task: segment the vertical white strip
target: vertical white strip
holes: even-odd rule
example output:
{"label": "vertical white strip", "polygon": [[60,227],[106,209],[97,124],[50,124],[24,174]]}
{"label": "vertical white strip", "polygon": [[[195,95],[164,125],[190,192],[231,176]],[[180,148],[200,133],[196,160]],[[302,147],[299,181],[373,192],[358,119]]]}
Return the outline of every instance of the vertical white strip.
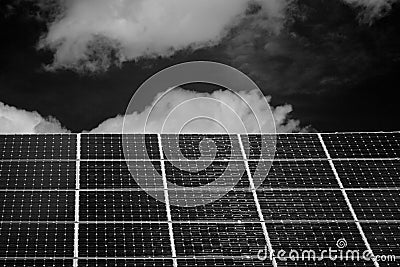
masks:
{"label": "vertical white strip", "polygon": [[76,158],[76,167],[75,188],[75,209],[74,230],[74,252],[73,267],[78,267],[78,258],[79,230],[79,200],[80,178],[80,156],[81,138],[80,134],[77,134]]}
{"label": "vertical white strip", "polygon": [[160,155],[161,163],[162,178],[163,180],[164,193],[166,208],[169,232],[170,239],[171,251],[173,259],[173,263],[174,267],[177,267],[176,251],[173,230],[172,219],[169,200],[169,195],[167,182],[165,168],[164,158],[162,146],[161,134],[158,134],[158,143]]}
{"label": "vertical white strip", "polygon": [[[370,245],[367,239],[360,223],[348,197],[347,193],[342,183],[335,167],[332,159],[320,133],[319,132],[318,136],[325,153],[327,157],[332,170],[338,183],[341,190],[343,196],[350,211],[363,240],[365,245],[367,249],[371,255],[374,255]],[[375,267],[379,267],[379,263],[375,257],[374,256],[372,260],[373,262]]]}
{"label": "vertical white strip", "polygon": [[257,210],[260,221],[262,226],[263,232],[266,242],[269,253],[267,259],[272,259],[272,266],[277,267],[278,266],[275,258],[273,254],[273,250],[272,245],[267,229],[263,214],[262,215],[262,210],[258,199],[256,190],[252,176],[249,167],[247,158],[243,144],[242,139],[240,134],[237,134],[240,147],[244,161],[245,166],[247,175],[249,180],[250,186],[253,196]]}

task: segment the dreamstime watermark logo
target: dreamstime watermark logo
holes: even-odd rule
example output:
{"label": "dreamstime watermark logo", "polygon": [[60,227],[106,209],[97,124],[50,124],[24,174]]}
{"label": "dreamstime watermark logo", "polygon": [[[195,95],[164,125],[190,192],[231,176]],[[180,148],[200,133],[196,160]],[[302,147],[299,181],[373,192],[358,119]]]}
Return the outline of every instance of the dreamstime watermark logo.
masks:
{"label": "dreamstime watermark logo", "polygon": [[339,249],[343,249],[343,248],[347,247],[347,243],[346,239],[342,238],[340,239],[338,239],[336,243],[336,245]]}
{"label": "dreamstime watermark logo", "polygon": [[[180,184],[169,182],[155,167],[152,174],[138,175],[135,167],[127,161],[128,167],[137,184],[149,194],[161,202],[165,202],[164,194],[159,194],[158,188],[168,187],[169,203],[176,206],[189,207],[204,205],[219,199],[231,190],[240,180],[246,171],[245,166],[238,170],[237,164],[229,158],[234,155],[250,155],[249,146],[242,145],[249,142],[247,134],[252,133],[262,134],[269,133],[268,139],[265,135],[257,135],[258,140],[258,156],[266,160],[261,168],[257,165],[252,171],[252,177],[255,189],[261,185],[268,173],[274,157],[276,141],[275,121],[267,99],[263,98],[262,104],[258,103],[256,107],[252,107],[249,102],[243,96],[243,92],[247,93],[257,89],[262,97],[262,92],[250,78],[238,70],[223,64],[205,61],[196,61],[176,65],[165,69],[157,73],[142,84],[131,99],[125,114],[123,123],[122,142],[125,158],[129,160],[132,149],[132,144],[129,125],[140,122],[130,121],[131,115],[142,109],[156,97],[148,111],[147,119],[144,124],[141,133],[146,134],[157,134],[162,137],[169,133],[168,138],[161,138],[160,144],[162,148],[160,155],[166,161],[181,172],[196,173],[206,170],[217,158],[222,149],[229,156],[224,158],[224,170],[214,181],[197,186],[184,186]],[[218,147],[218,137],[209,137],[206,129],[202,129],[201,133],[205,133],[199,143],[201,157],[193,161],[189,161],[182,152],[180,143],[183,130],[188,125],[200,120],[206,120],[216,125],[223,130],[223,147]],[[159,114],[163,103],[172,104],[168,99],[179,86],[195,83],[205,83],[215,85],[230,91],[236,99],[233,102],[205,95],[188,95],[168,110],[168,114]],[[155,153],[148,150],[149,142],[144,136],[141,149],[147,151],[145,161],[155,160],[147,154]],[[245,106],[248,111],[245,115],[236,112],[238,106]],[[222,111],[217,114],[214,110],[200,107],[210,107],[217,106]],[[249,121],[253,121],[249,130]],[[160,124],[160,115],[163,119]],[[134,146],[139,146],[137,141]]]}
{"label": "dreamstime watermark logo", "polygon": [[286,250],[282,249],[277,251],[273,250],[271,251],[266,247],[259,250],[257,255],[257,259],[263,261],[268,260],[266,259],[272,260],[274,259],[278,261],[322,261],[326,260],[335,261],[373,261],[371,260],[390,262],[396,261],[396,255],[375,255],[369,250],[361,251],[357,249],[346,249],[348,245],[347,240],[343,238],[339,238],[336,243],[336,248],[329,247],[328,249],[318,251],[311,249],[294,249]]}

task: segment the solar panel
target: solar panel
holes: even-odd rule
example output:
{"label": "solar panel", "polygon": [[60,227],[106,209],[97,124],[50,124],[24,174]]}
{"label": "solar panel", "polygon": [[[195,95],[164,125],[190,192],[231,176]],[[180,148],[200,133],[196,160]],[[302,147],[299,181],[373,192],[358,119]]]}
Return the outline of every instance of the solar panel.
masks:
{"label": "solar panel", "polygon": [[0,247],[0,255],[4,258],[12,258],[17,257],[21,258],[32,257],[43,257],[47,258],[60,257],[73,257],[74,247],[74,228],[73,224],[36,223],[19,223],[15,222],[11,223],[2,222],[0,225]]}
{"label": "solar panel", "polygon": [[79,260],[79,267],[105,266],[122,267],[142,266],[145,267],[172,267],[173,263],[172,259],[133,259],[127,260],[121,259],[113,260],[97,259],[93,259],[91,260]]}
{"label": "solar panel", "polygon": [[372,187],[385,188],[395,188],[400,187],[400,161],[396,160],[335,160],[334,163],[337,171],[345,187],[352,188],[368,188]]}
{"label": "solar panel", "polygon": [[375,190],[349,190],[348,193],[349,198],[357,215],[360,220],[400,220],[400,190]]}
{"label": "solar panel", "polygon": [[366,235],[374,252],[381,255],[394,255],[399,256],[400,244],[400,227],[399,223],[393,223],[387,222],[379,223],[372,222],[368,223],[363,223],[362,225]]}
{"label": "solar panel", "polygon": [[1,212],[0,217],[1,221],[74,221],[74,211],[75,193],[68,191],[7,191],[0,194],[0,208]]}
{"label": "solar panel", "polygon": [[248,267],[255,266],[253,267],[260,266],[272,266],[272,263],[269,261],[261,261],[257,259],[236,259],[229,258],[225,259],[179,259],[178,262],[178,266],[182,266],[186,267],[193,266],[207,266],[205,267],[212,266],[237,267],[241,266]]}
{"label": "solar panel", "polygon": [[[185,169],[180,169],[176,161],[165,161],[165,167],[166,177],[167,181],[180,186],[191,187],[197,187],[206,185],[219,180],[221,176],[239,180],[234,187],[243,189],[251,187],[250,186],[247,174],[245,170],[245,166],[244,162],[236,161],[229,162],[227,161],[214,161],[204,166],[197,161],[188,161],[184,162]],[[218,183],[212,185],[218,187]]]}
{"label": "solar panel", "polygon": [[171,250],[167,223],[94,223],[90,224],[79,224],[79,257],[117,257],[121,258],[130,257],[154,257],[171,256]]}
{"label": "solar panel", "polygon": [[319,251],[330,248],[337,248],[336,241],[343,238],[347,240],[347,245],[346,249],[364,251],[366,248],[362,238],[354,222],[349,223],[345,222],[314,222],[299,223],[267,223],[267,228],[270,235],[272,246],[287,251],[296,250],[301,251],[305,249]]}
{"label": "solar panel", "polygon": [[387,267],[400,266],[399,259],[395,259],[397,260],[392,261],[394,260],[383,261],[379,262],[379,266],[383,267]]}
{"label": "solar panel", "polygon": [[0,259],[0,266],[9,267],[29,266],[30,267],[67,267],[72,266],[73,262],[73,260],[72,259],[66,260],[62,260],[42,259]]}
{"label": "solar panel", "polygon": [[[163,146],[164,158],[171,160],[178,159],[198,160],[202,156],[209,157],[213,156],[217,160],[224,160],[243,159],[238,138],[237,135],[222,135],[200,134],[182,134],[178,135],[174,134],[163,134],[161,138],[162,146]],[[212,154],[214,149],[215,155]],[[179,157],[181,153],[183,157]]]}
{"label": "solar panel", "polygon": [[76,156],[76,135],[64,134],[48,134],[44,135],[0,135],[0,160],[31,160],[48,159],[52,160],[59,159],[69,159],[74,160]]}
{"label": "solar panel", "polygon": [[328,161],[322,160],[302,160],[282,161],[276,160],[271,163],[266,161],[249,161],[249,169],[253,175],[257,167],[258,168],[264,169],[271,166],[267,176],[262,182],[260,189],[277,188],[339,188],[339,185]]}
{"label": "solar panel", "polygon": [[[144,190],[136,190],[134,191],[102,191],[80,192],[80,198],[79,217],[80,221],[159,221],[165,221],[167,220],[165,204],[158,201],[151,197]],[[161,190],[158,194],[162,195],[165,193]]]}
{"label": "solar panel", "polygon": [[160,158],[157,135],[148,134],[150,135],[130,134],[120,135],[114,134],[81,134],[81,158],[84,159],[158,159]]}
{"label": "solar panel", "polygon": [[323,137],[324,142],[332,158],[400,158],[400,133],[343,133],[341,134],[324,134]]}
{"label": "solar panel", "polygon": [[262,227],[260,223],[234,223],[230,224],[214,223],[176,223],[174,226],[174,236],[176,251],[178,257],[209,256],[213,257],[222,256],[229,256],[252,257],[256,256],[260,248],[262,248],[266,245]]}
{"label": "solar panel", "polygon": [[7,189],[11,190],[16,189],[74,189],[75,187],[76,166],[75,162],[69,161],[0,161],[0,190]]}
{"label": "solar panel", "polygon": [[373,262],[371,261],[342,261],[338,260],[334,261],[330,259],[321,259],[323,260],[309,261],[293,261],[289,260],[285,261],[280,261],[278,265],[278,266],[299,267],[304,267],[313,266],[317,267],[324,266],[335,266],[356,267],[371,267],[375,266]]}
{"label": "solar panel", "polygon": [[248,159],[260,159],[260,156],[263,151],[262,146],[264,151],[262,160],[266,158],[269,159],[273,158],[278,159],[306,159],[327,158],[318,136],[314,134],[280,134],[278,135],[249,135],[248,138],[243,138],[243,145],[246,152],[248,151],[247,156]]}
{"label": "solar panel", "polygon": [[137,178],[144,182],[148,182],[147,186],[155,189],[159,189],[157,186],[156,180],[161,179],[161,165],[159,161],[127,161],[129,162],[121,161],[95,161],[90,160],[88,161],[80,161],[80,189],[112,189],[121,188],[119,189],[127,188],[131,189],[135,188],[139,188],[137,181]]}
{"label": "solar panel", "polygon": [[[0,266],[233,266],[396,266],[400,261],[400,197],[400,182],[399,133],[310,134],[248,135],[139,135],[89,134],[9,135],[0,136],[0,262]],[[278,251],[338,249],[338,240],[346,240],[346,246],[342,249],[367,251],[377,255],[393,255],[398,257],[398,262],[360,261],[333,261],[324,256],[320,261],[269,259],[258,259],[260,252]],[[174,206],[174,202],[192,203],[197,201],[205,204],[198,206]],[[225,182],[238,182],[226,191]]]}
{"label": "solar panel", "polygon": [[[248,191],[241,191],[235,190],[231,191],[221,198],[211,203],[195,207],[183,207],[171,206],[171,215],[173,221],[224,221],[228,222],[243,221],[259,221],[258,215],[252,192]],[[177,198],[185,199],[189,199],[193,197],[200,197],[196,194],[190,195],[190,190],[186,190],[186,191],[177,195]],[[200,193],[204,199],[211,199],[214,195],[207,191],[205,191]],[[169,193],[173,195],[173,192]]]}
{"label": "solar panel", "polygon": [[328,189],[320,190],[311,189],[305,190],[270,190],[258,191],[258,197],[264,216],[264,220],[348,220],[352,220],[352,216],[346,205],[345,200],[340,190],[332,190]]}

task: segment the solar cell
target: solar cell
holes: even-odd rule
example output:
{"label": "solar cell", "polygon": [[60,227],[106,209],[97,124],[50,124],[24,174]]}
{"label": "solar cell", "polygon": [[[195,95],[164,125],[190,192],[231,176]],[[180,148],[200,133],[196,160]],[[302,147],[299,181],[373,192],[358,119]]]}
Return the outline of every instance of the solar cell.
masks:
{"label": "solar cell", "polygon": [[109,260],[101,259],[94,259],[86,260],[80,259],[78,263],[78,267],[91,267],[95,266],[108,267],[130,267],[134,266],[153,267],[172,267],[173,263],[172,259],[128,259],[130,260],[118,259],[114,260],[108,259]]}
{"label": "solar cell", "polygon": [[51,161],[34,161],[36,162],[28,161],[0,161],[0,189],[71,189],[75,188],[75,166],[76,166],[75,162]]}
{"label": "solar cell", "polygon": [[[231,191],[221,198],[205,205],[184,208],[184,207],[171,206],[172,221],[259,221],[259,219],[255,203],[253,198],[253,194],[249,191],[242,191],[234,190],[236,191]],[[189,190],[182,192],[175,197],[183,201],[195,197],[199,198],[199,194],[191,194]],[[201,198],[205,200],[211,199],[214,196],[208,190],[200,193]],[[170,191],[170,196],[174,193]]]}
{"label": "solar cell", "polygon": [[323,190],[317,190],[310,189],[306,190],[271,190],[257,191],[259,202],[263,212],[265,220],[352,220],[352,216],[350,211],[347,207],[345,200],[340,190],[331,190],[327,189]]}
{"label": "solar cell", "polygon": [[352,205],[357,215],[358,219],[363,220],[400,220],[400,191],[398,190],[346,190]]}
{"label": "solar cell", "polygon": [[181,169],[178,165],[176,160],[171,162],[165,161],[165,167],[166,177],[168,181],[179,186],[192,187],[196,187],[208,185],[212,182],[217,181],[213,185],[214,187],[225,186],[220,177],[226,178],[229,182],[230,179],[238,181],[234,188],[242,189],[251,187],[245,170],[244,162],[236,161],[226,162],[228,161],[213,161],[210,165],[205,167],[200,163],[196,161],[185,161],[185,169]]}
{"label": "solar cell", "polygon": [[373,267],[375,266],[373,262],[372,261],[356,260],[350,260],[352,259],[346,260],[336,260],[328,259],[312,261],[308,260],[300,261],[293,261],[289,259],[286,261],[278,261],[278,266],[281,267],[285,266],[292,267],[290,266],[297,267],[303,267],[314,266],[318,267],[323,266],[336,266],[357,267]]}
{"label": "solar cell", "polygon": [[364,243],[355,223],[333,222],[325,223],[310,222],[306,223],[268,223],[266,224],[273,248],[277,251],[282,249],[288,253],[291,250],[303,251],[304,249],[318,251],[326,250],[330,248],[335,249],[339,249],[336,245],[337,241],[344,238],[347,242],[347,246],[346,249],[353,250],[358,250],[362,251],[366,250]]}
{"label": "solar cell", "polygon": [[[260,159],[261,152],[264,152],[261,160],[270,159],[324,159],[326,156],[320,141],[316,134],[280,134],[276,135],[263,135],[263,138],[259,135],[248,135],[248,138],[243,138],[243,145],[247,155],[247,158],[255,160]],[[264,150],[261,149],[263,146]]]}
{"label": "solar cell", "polygon": [[44,257],[48,258],[59,257],[72,257],[74,248],[73,240],[74,232],[74,228],[73,224],[61,224],[25,223],[6,223],[2,222],[0,225],[0,258],[25,257]]}
{"label": "solar cell", "polygon": [[[242,154],[237,135],[222,135],[200,134],[163,134],[161,137],[162,147],[163,145],[164,158],[171,160],[182,160],[186,159],[191,160],[198,160],[201,156],[219,160],[225,160],[242,159]],[[179,157],[181,153],[183,157]],[[215,152],[215,155],[212,153]]]}
{"label": "solar cell", "polygon": [[127,134],[123,135],[111,134],[81,134],[81,158],[84,159],[160,159],[157,135],[151,134],[142,135],[140,134]]}
{"label": "solar cell", "polygon": [[76,135],[64,134],[46,134],[44,135],[0,135],[0,160],[39,160],[43,159],[52,160],[66,159],[74,160],[76,157]]}
{"label": "solar cell", "polygon": [[375,223],[371,222],[369,223],[362,223],[362,227],[371,247],[371,248],[375,255],[394,255],[400,258],[400,224],[396,223]]}
{"label": "solar cell", "polygon": [[391,267],[400,266],[400,258],[398,258],[394,260],[390,259],[388,259],[384,261],[379,261],[379,266],[382,267]]}
{"label": "solar cell", "polygon": [[22,266],[37,267],[68,267],[72,266],[73,262],[71,258],[71,260],[63,259],[56,259],[58,260],[52,259],[0,259],[0,266],[7,267],[18,267]]}
{"label": "solar cell", "polygon": [[[156,200],[144,191],[140,190],[136,190],[134,191],[113,191],[103,192],[99,191],[89,192],[80,192],[80,198],[79,217],[80,221],[165,221],[167,220],[165,204]],[[163,190],[162,190],[158,192],[161,199],[165,198]]]}
{"label": "solar cell", "polygon": [[256,168],[264,169],[271,166],[269,170],[267,177],[252,177],[255,181],[263,179],[262,183],[259,188],[261,190],[271,188],[339,188],[338,184],[330,165],[328,161],[320,160],[297,160],[293,161],[273,161],[270,166],[271,162],[263,161],[249,161],[249,168],[253,176]]}
{"label": "solar cell", "polygon": [[220,259],[178,259],[178,266],[188,267],[191,266],[217,266],[226,267],[251,267],[264,266],[269,267],[267,266],[272,266],[272,263],[268,260],[260,261],[262,260],[256,259],[251,259],[229,258],[222,258]]}
{"label": "solar cell", "polygon": [[171,248],[167,223],[136,223],[132,224],[128,223],[110,223],[106,224],[102,223],[94,223],[90,224],[79,224],[79,257],[149,257],[171,257]]}
{"label": "solar cell", "polygon": [[107,189],[130,188],[139,188],[139,187],[135,178],[140,179],[141,184],[148,181],[146,188],[150,188],[159,189],[162,182],[155,182],[161,180],[161,165],[159,161],[127,161],[129,162],[121,161],[81,161],[80,166],[80,189]]}
{"label": "solar cell", "polygon": [[75,194],[74,192],[60,191],[7,191],[0,194],[0,220],[3,221],[74,221],[74,208]]}
{"label": "solar cell", "polygon": [[400,133],[343,133],[341,134],[323,134],[322,137],[331,157],[334,158],[400,158]]}
{"label": "solar cell", "polygon": [[228,224],[206,223],[197,223],[193,224],[185,223],[173,223],[173,230],[177,257],[203,256],[213,257],[220,256],[225,256],[256,257],[259,250],[265,247],[266,243],[262,228],[260,223],[240,223]]}
{"label": "solar cell", "polygon": [[400,187],[400,161],[396,160],[335,160],[334,163],[335,167],[344,186],[348,188],[360,188],[380,187],[378,188]]}

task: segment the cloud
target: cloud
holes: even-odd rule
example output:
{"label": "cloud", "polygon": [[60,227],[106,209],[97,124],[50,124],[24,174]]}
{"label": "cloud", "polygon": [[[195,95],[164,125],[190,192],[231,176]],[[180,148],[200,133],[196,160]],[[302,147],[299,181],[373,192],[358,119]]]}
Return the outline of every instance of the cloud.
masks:
{"label": "cloud", "polygon": [[[269,111],[265,109],[266,103],[271,101],[270,97],[265,97],[257,90],[246,92],[239,92],[240,97],[228,91],[215,91],[211,93],[202,93],[176,88],[170,92],[158,102],[148,121],[147,132],[159,132],[169,113],[177,106],[182,103],[187,105],[179,105],[180,109],[175,109],[176,113],[172,113],[166,124],[166,131],[176,133],[188,118],[194,118],[198,114],[205,114],[219,121],[221,125],[228,126],[229,132],[234,133],[241,132],[242,127],[238,127],[238,119],[243,122],[248,132],[253,133],[259,132],[259,124],[254,118],[252,111],[261,119],[260,126],[263,132],[273,132],[273,123],[275,123],[277,132],[288,132],[307,131],[307,128],[300,128],[300,122],[291,118],[292,106],[288,104],[276,107],[271,107],[273,116],[268,118]],[[0,133],[68,133],[69,131],[63,127],[59,121],[52,117],[44,118],[37,112],[31,112],[7,105],[0,102]],[[202,132],[207,133],[225,133],[224,129],[212,121],[204,119],[200,119],[188,124],[183,128],[183,132],[190,133]],[[127,115],[125,132],[141,133],[150,110],[150,105],[142,111]],[[122,133],[124,116],[120,115],[116,117],[108,119],[89,132],[98,133]],[[163,94],[159,93],[155,98],[152,105]],[[186,102],[194,99],[202,99],[197,102]],[[232,116],[232,109],[239,117]],[[203,99],[211,100],[205,103]]]}
{"label": "cloud", "polygon": [[370,24],[376,20],[386,15],[390,12],[393,3],[398,2],[398,0],[342,0],[346,3],[350,5],[361,9],[361,11],[359,15],[360,21],[361,21],[365,23],[370,23]]}
{"label": "cloud", "polygon": [[57,120],[51,117],[47,118],[43,118],[39,113],[35,112],[31,112],[23,110],[18,109],[14,107],[6,105],[0,102],[0,133],[61,133],[68,132]]}
{"label": "cloud", "polygon": [[[372,25],[364,25],[354,14],[362,14],[372,22],[380,17],[378,10],[388,10],[395,1],[363,1],[347,0],[337,1],[317,0],[313,1],[299,1],[286,8],[286,14],[291,17],[282,29],[277,33],[265,30],[256,23],[260,20],[256,15],[253,19],[244,20],[236,26],[234,35],[230,35],[224,39],[219,47],[219,54],[223,54],[227,58],[226,63],[239,69],[248,75],[262,87],[265,94],[272,94],[276,101],[279,97],[286,100],[288,95],[315,95],[352,88],[371,75],[379,76],[381,72],[385,70],[389,64],[398,60],[398,52],[392,47],[397,47],[398,40],[392,37],[397,33],[397,26],[392,23],[376,23]],[[299,107],[295,106],[298,112]]]}
{"label": "cloud", "polygon": [[93,71],[106,70],[109,66],[144,57],[170,56],[176,51],[181,49],[207,47],[217,44],[229,31],[233,27],[247,15],[256,13],[265,19],[257,21],[265,26],[275,30],[281,29],[281,21],[284,17],[283,11],[289,0],[143,0],[71,0],[60,2],[65,5],[56,11],[64,10],[56,19],[49,23],[49,29],[38,44],[40,48],[49,48],[55,52],[53,65],[48,66],[49,69],[68,68],[80,71]]}
{"label": "cloud", "polygon": [[[48,32],[41,37],[38,47],[51,49],[54,53],[54,62],[46,67],[50,70],[66,68],[82,72],[105,71],[111,66],[144,58],[167,57],[182,49],[194,49],[213,46],[220,43],[227,36],[231,34],[236,35],[230,31],[243,22],[247,23],[249,29],[263,29],[271,33],[278,34],[285,28],[286,22],[294,19],[292,15],[305,18],[309,15],[301,6],[318,4],[319,0],[304,3],[293,0],[141,0],[79,0],[59,1],[60,7],[55,7],[54,0],[42,2],[40,9],[49,10],[44,3],[49,2],[55,14],[49,15],[49,25]],[[323,1],[322,5],[337,5],[343,2],[350,6],[360,10],[359,17],[362,22],[371,23],[385,15],[391,10],[391,5],[399,0],[338,0],[334,1]]]}
{"label": "cloud", "polygon": [[[257,133],[259,128],[257,122],[251,114],[251,110],[234,94],[229,91],[215,91],[212,93],[200,93],[177,88],[171,91],[156,104],[146,128],[147,132],[158,132],[171,111],[180,104],[186,101],[200,98],[200,101],[196,101],[186,102],[188,105],[181,105],[176,113],[172,113],[172,119],[168,120],[165,126],[166,132],[178,132],[187,120],[189,118],[193,118],[200,114],[206,114],[220,122],[220,124],[233,130],[228,132],[237,133],[242,129],[236,119],[232,114],[227,106],[231,107],[237,114],[249,132]],[[238,93],[248,104],[258,116],[264,120],[260,122],[263,132],[273,132],[273,120],[275,120],[276,128],[277,132],[295,132],[301,130],[299,121],[291,119],[290,114],[293,108],[289,105],[285,105],[272,108],[273,118],[268,116],[268,110],[265,110],[265,101],[270,102],[270,97],[265,98],[258,90]],[[209,120],[201,119],[188,124],[183,128],[183,132],[190,133],[197,132],[220,133],[224,133],[224,130],[216,123]],[[147,118],[151,109],[149,105],[145,110],[139,113],[128,114],[126,118],[125,132],[142,132]],[[121,115],[107,120],[91,131],[95,133],[121,133],[123,126],[124,116]],[[203,99],[205,99],[212,99],[209,101]],[[159,95],[154,99],[158,99]]]}

